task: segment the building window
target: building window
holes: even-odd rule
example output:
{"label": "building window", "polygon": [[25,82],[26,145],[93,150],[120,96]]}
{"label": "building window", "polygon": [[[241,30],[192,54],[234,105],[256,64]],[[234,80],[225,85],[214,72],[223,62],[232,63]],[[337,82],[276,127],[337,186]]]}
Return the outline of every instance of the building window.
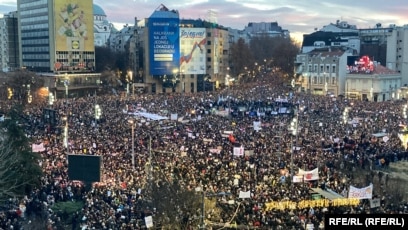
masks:
{"label": "building window", "polygon": [[322,65],[320,65],[320,73],[323,73],[324,71],[324,66]]}
{"label": "building window", "polygon": [[323,77],[319,77],[319,84],[323,84]]}
{"label": "building window", "polygon": [[332,66],[332,73],[336,73],[336,66]]}
{"label": "building window", "polygon": [[336,84],[336,77],[332,77],[331,80],[332,78],[331,84],[334,85]]}
{"label": "building window", "polygon": [[207,35],[207,37],[211,37],[211,32],[208,32]]}
{"label": "building window", "polygon": [[326,73],[330,73],[330,66],[328,65],[326,65]]}
{"label": "building window", "polygon": [[211,62],[211,57],[207,57],[207,62]]}
{"label": "building window", "polygon": [[313,78],[313,84],[317,84],[317,77],[315,75]]}
{"label": "building window", "polygon": [[210,54],[211,54],[211,49],[207,49],[207,53]]}
{"label": "building window", "polygon": [[211,45],[211,41],[207,41],[207,45]]}
{"label": "building window", "polygon": [[312,70],[312,65],[308,65],[308,72],[311,72]]}

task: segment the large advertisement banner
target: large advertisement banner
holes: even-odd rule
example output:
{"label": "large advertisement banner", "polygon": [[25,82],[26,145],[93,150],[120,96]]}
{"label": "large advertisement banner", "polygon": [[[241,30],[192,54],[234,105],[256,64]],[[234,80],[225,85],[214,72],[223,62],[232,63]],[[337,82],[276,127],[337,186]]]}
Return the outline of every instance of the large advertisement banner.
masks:
{"label": "large advertisement banner", "polygon": [[174,71],[179,71],[180,44],[179,43],[179,18],[149,18],[148,23],[149,33],[149,37],[150,71],[149,69],[150,75],[170,75],[174,74]]}
{"label": "large advertisement banner", "polygon": [[89,0],[55,0],[54,3],[55,30],[55,39],[56,51],[94,51],[93,15],[93,1]]}
{"label": "large advertisement banner", "polygon": [[206,58],[206,33],[205,28],[180,28],[180,46],[181,50],[180,65],[180,71],[185,74],[205,74],[206,72],[205,66]]}

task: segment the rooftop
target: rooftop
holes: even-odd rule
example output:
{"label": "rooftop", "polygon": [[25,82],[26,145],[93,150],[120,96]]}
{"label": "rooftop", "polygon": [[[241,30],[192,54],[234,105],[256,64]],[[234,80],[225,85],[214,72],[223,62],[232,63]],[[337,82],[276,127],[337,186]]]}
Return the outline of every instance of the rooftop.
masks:
{"label": "rooftop", "polygon": [[348,68],[349,74],[358,74],[371,75],[375,74],[382,75],[391,75],[398,74],[398,72],[390,69],[386,67],[381,65],[374,62],[374,66],[370,69],[360,68],[357,66],[349,66]]}
{"label": "rooftop", "polygon": [[93,15],[97,15],[106,16],[106,14],[103,9],[99,6],[95,4],[93,4]]}

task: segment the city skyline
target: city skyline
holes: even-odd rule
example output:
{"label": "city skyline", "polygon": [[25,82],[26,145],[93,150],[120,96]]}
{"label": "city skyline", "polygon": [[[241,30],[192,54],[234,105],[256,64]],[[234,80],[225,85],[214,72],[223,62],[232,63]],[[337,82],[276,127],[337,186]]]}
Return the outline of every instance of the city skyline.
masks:
{"label": "city skyline", "polygon": [[[99,5],[105,11],[108,20],[114,24],[116,28],[120,30],[125,24],[133,25],[135,16],[140,20],[148,17],[162,4],[171,10],[178,10],[181,19],[198,19],[209,20],[209,11],[214,12],[213,16],[218,24],[223,26],[241,30],[245,28],[249,22],[277,22],[283,29],[287,29],[296,40],[301,41],[304,34],[310,34],[328,24],[334,23],[338,20],[345,21],[360,28],[373,28],[377,23],[381,23],[385,27],[394,24],[401,26],[408,23],[408,3],[403,0],[396,0],[385,2],[381,0],[363,1],[357,1],[345,0],[340,3],[333,1],[310,0],[306,1],[296,0],[289,1],[285,0],[174,0],[120,0],[116,1],[94,0],[93,3]],[[0,15],[17,10],[17,0],[0,0]]]}

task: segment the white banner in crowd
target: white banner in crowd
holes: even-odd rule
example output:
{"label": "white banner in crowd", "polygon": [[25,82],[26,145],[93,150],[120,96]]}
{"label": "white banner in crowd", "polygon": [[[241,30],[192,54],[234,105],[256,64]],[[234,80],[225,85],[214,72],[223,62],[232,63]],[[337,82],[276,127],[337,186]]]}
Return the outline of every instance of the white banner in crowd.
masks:
{"label": "white banner in crowd", "polygon": [[209,149],[210,154],[211,153],[220,154],[221,150],[222,149]]}
{"label": "white banner in crowd", "polygon": [[149,216],[145,217],[145,223],[147,228],[152,228],[153,227],[153,223],[152,216]]}
{"label": "white banner in crowd", "polygon": [[255,131],[257,131],[261,130],[261,122],[259,121],[254,121],[253,123],[253,127]]}
{"label": "white banner in crowd", "polygon": [[244,153],[245,156],[250,156],[254,155],[254,150],[245,150]]}
{"label": "white banner in crowd", "polygon": [[171,114],[170,119],[171,120],[176,120],[176,122],[178,118],[178,114]]}
{"label": "white banner in crowd", "polygon": [[236,156],[243,156],[244,154],[244,147],[242,146],[238,147],[234,147],[233,150],[233,155]]}
{"label": "white banner in crowd", "polygon": [[45,148],[43,143],[39,143],[41,144],[32,144],[32,152],[41,152],[45,151]]}
{"label": "white banner in crowd", "polygon": [[291,182],[295,183],[299,183],[303,182],[303,174],[302,176],[296,175],[293,176],[293,181]]}
{"label": "white banner in crowd", "polygon": [[357,188],[353,186],[350,185],[349,191],[348,198],[365,199],[372,199],[373,184],[370,184],[369,186],[362,188]]}
{"label": "white banner in crowd", "polygon": [[239,194],[239,198],[245,199],[246,198],[251,198],[251,194],[250,191],[244,192],[245,191],[240,191]]}
{"label": "white banner in crowd", "polygon": [[381,205],[381,200],[378,198],[374,199],[370,199],[370,208],[374,208],[382,206]]}
{"label": "white banner in crowd", "polygon": [[299,172],[297,176],[302,176],[304,181],[307,181],[318,180],[319,178],[318,168],[316,168],[310,171],[305,171],[301,169],[299,169]]}

